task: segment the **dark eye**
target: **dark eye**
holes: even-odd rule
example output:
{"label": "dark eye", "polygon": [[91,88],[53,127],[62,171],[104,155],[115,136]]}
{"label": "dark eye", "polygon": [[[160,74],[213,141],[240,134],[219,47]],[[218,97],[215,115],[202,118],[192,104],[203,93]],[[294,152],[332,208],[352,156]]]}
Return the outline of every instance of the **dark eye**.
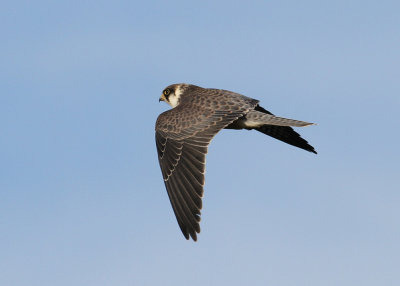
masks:
{"label": "dark eye", "polygon": [[168,97],[169,96],[171,92],[170,89],[168,89],[168,88],[163,91],[164,96]]}

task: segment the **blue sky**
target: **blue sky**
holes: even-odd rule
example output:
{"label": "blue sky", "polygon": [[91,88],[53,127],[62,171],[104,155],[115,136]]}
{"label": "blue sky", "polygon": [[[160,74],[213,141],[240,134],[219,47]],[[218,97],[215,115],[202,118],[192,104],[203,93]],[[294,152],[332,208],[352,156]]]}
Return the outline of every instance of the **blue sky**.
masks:
{"label": "blue sky", "polygon": [[[0,159],[0,285],[9,285],[247,285],[400,285],[400,245],[399,143],[400,72],[400,5],[398,1],[247,1],[134,1],[4,1],[0,10]],[[260,100],[262,106],[278,115],[318,123],[314,126],[297,130],[320,152],[317,156],[282,143],[257,132],[225,130],[216,136],[209,149],[201,234],[197,243],[184,239],[176,222],[161,178],[154,141],[154,126],[157,115],[169,108],[157,100],[164,87],[177,81],[235,91]]]}

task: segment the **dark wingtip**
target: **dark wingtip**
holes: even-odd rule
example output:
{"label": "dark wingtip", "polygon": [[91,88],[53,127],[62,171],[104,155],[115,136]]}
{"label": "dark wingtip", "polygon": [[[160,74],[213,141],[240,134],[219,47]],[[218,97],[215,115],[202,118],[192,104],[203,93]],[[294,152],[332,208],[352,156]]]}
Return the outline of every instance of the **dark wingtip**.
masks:
{"label": "dark wingtip", "polygon": [[189,233],[185,232],[187,233],[183,232],[182,232],[186,240],[189,240],[190,236],[189,237]]}
{"label": "dark wingtip", "polygon": [[[292,128],[288,126],[263,125],[263,126],[254,129],[267,135],[291,145],[305,150],[315,154],[317,154],[313,146],[312,146],[304,139]],[[257,111],[272,115],[273,114],[258,105],[254,108]]]}
{"label": "dark wingtip", "polygon": [[182,230],[182,234],[183,234],[186,240],[190,240],[190,238],[195,242],[197,242],[197,234],[198,233],[201,231],[196,232],[195,230],[191,231],[187,229],[180,229]]}
{"label": "dark wingtip", "polygon": [[303,149],[312,153],[317,154],[318,154],[316,150],[314,148],[314,146],[313,148],[310,144],[309,146],[312,147],[307,149],[303,148]]}

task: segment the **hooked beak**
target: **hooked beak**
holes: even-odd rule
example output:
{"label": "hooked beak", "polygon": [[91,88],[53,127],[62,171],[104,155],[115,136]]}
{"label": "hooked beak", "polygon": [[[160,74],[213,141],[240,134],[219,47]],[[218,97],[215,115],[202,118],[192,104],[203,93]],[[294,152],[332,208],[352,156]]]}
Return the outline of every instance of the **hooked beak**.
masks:
{"label": "hooked beak", "polygon": [[165,101],[166,98],[165,98],[164,94],[162,94],[159,99],[159,103],[161,101]]}

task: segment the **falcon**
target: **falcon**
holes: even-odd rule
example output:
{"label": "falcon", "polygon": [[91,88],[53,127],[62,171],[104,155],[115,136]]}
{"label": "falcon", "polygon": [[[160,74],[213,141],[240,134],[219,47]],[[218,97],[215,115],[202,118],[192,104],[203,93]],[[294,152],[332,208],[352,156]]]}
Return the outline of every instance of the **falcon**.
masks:
{"label": "falcon", "polygon": [[159,100],[168,103],[172,109],[162,113],[158,116],[155,127],[155,136],[159,162],[166,189],[179,226],[186,239],[192,238],[195,242],[200,231],[200,218],[202,206],[203,187],[205,183],[205,160],[208,146],[213,137],[222,129],[239,129],[256,130],[277,139],[310,152],[317,154],[312,146],[289,126],[302,127],[314,124],[307,122],[279,117],[274,115],[260,106],[259,101],[228,90],[204,88],[189,84],[172,84],[164,89]]}

